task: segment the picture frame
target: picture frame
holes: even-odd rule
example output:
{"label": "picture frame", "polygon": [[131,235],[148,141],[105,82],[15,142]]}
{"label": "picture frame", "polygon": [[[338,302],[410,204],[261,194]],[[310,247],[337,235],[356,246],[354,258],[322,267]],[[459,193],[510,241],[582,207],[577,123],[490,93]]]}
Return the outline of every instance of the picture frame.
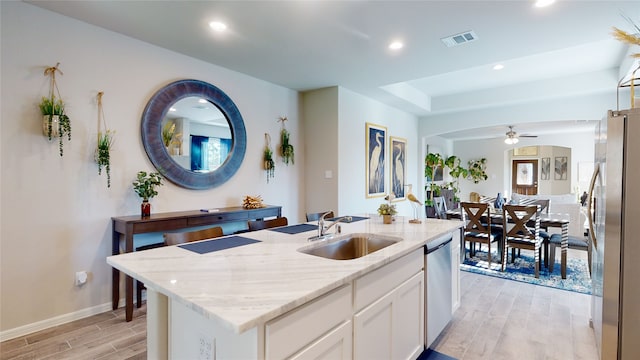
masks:
{"label": "picture frame", "polygon": [[534,185],[535,180],[533,177],[534,172],[532,163],[517,163],[517,171],[516,184],[523,186],[530,186]]}
{"label": "picture frame", "polygon": [[386,127],[366,122],[366,142],[365,146],[366,154],[365,159],[366,165],[365,180],[366,198],[381,197],[386,195],[386,151],[387,139],[386,135],[387,131]]}
{"label": "picture frame", "polygon": [[543,180],[550,180],[550,157],[545,157],[541,159],[541,164],[540,179]]}
{"label": "picture frame", "polygon": [[566,156],[562,156],[560,157],[555,157],[554,176],[554,180],[567,180],[567,173],[568,169],[567,158]]}
{"label": "picture frame", "polygon": [[390,147],[389,151],[390,169],[390,193],[395,197],[392,201],[399,201],[406,200],[405,182],[406,176],[406,152],[407,140],[403,138],[390,136]]}

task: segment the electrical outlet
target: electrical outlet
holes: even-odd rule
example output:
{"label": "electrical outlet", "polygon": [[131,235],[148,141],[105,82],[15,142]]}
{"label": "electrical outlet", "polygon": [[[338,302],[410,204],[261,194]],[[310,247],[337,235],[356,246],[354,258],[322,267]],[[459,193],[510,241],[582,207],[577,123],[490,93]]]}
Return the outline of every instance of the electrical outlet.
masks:
{"label": "electrical outlet", "polygon": [[199,340],[199,355],[198,360],[214,360],[215,346],[215,338],[211,338],[206,335],[201,333]]}

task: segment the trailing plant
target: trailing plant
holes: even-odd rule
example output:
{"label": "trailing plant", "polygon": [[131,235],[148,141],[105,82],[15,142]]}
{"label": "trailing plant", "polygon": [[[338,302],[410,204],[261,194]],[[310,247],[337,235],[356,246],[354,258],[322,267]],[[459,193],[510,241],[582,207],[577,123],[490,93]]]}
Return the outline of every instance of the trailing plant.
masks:
{"label": "trailing plant", "polygon": [[154,172],[148,173],[144,171],[139,171],[137,174],[137,178],[133,182],[133,188],[137,195],[141,197],[143,201],[147,201],[152,198],[158,195],[156,187],[163,185],[162,180],[163,180],[160,174]]}
{"label": "trailing plant", "polygon": [[481,181],[489,179],[486,173],[486,158],[482,158],[477,160],[470,160],[468,163],[468,174],[467,178],[477,184]]}
{"label": "trailing plant", "polygon": [[425,159],[425,167],[424,174],[429,180],[431,184],[427,187],[431,190],[429,198],[425,200],[425,205],[429,206],[433,206],[434,191],[436,186],[434,180],[437,168],[444,166],[442,155],[438,153],[428,153]]}
{"label": "trailing plant", "polygon": [[459,194],[460,190],[459,184],[460,178],[466,178],[469,174],[469,170],[461,166],[461,160],[456,156],[450,156],[444,161],[445,165],[450,169],[449,174],[453,179],[450,185],[454,192],[454,202],[460,202]]}
{"label": "trailing plant", "polygon": [[290,143],[290,135],[289,131],[285,128],[285,121],[289,120],[284,116],[279,118],[278,122],[282,122],[281,136],[281,140],[280,153],[283,158],[283,162],[287,165],[291,162],[291,164],[294,164],[294,147]]}
{"label": "trailing plant", "polygon": [[269,183],[269,179],[274,177],[275,167],[275,163],[273,159],[273,152],[270,146],[270,136],[265,132],[265,136],[266,144],[263,153],[263,165],[267,175],[267,183]]}
{"label": "trailing plant", "polygon": [[[63,156],[63,138],[66,136],[69,141],[71,140],[71,127],[70,118],[66,115],[64,102],[61,99],[55,78],[56,71],[62,73],[58,68],[59,64],[58,62],[54,67],[45,68],[44,75],[51,77],[50,87],[48,96],[42,98],[39,107],[42,115],[46,117],[46,124],[45,133],[50,141],[54,136],[58,136],[59,140],[59,150],[60,156]],[[53,126],[54,116],[58,116],[58,124],[57,135],[54,131]],[[58,94],[56,98],[56,93]]]}
{"label": "trailing plant", "polygon": [[106,170],[108,187],[110,188],[110,179],[111,181],[110,172],[110,151],[112,147],[113,141],[113,137],[114,133],[109,130],[105,132],[98,132],[98,139],[96,155],[96,161],[98,165],[98,174],[101,175],[103,166]]}

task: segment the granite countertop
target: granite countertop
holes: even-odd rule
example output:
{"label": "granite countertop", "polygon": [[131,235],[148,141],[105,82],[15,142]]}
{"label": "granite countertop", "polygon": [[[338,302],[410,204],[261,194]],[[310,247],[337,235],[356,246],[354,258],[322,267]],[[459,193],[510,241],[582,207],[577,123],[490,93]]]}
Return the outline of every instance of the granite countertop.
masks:
{"label": "granite countertop", "polygon": [[240,234],[241,237],[261,241],[255,243],[203,254],[195,252],[176,246],[171,246],[107,257],[107,263],[129,275],[144,282],[146,287],[184,304],[204,317],[218,321],[238,334],[274,318],[419,248],[428,242],[461,226],[459,221],[427,219],[421,224],[411,224],[408,217],[397,217],[393,224],[382,224],[382,218],[376,215],[368,215],[371,219],[341,224],[342,235],[350,233],[373,233],[403,238],[400,242],[363,257],[351,260],[332,260],[302,253],[296,250],[312,244],[306,239],[317,234],[314,230],[295,234],[288,234],[270,230],[264,230]]}

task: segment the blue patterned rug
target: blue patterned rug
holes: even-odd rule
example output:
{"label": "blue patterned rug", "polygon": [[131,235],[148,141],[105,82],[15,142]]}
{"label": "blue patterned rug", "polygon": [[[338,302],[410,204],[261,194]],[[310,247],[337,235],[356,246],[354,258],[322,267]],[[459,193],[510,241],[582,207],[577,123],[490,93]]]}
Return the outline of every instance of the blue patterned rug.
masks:
{"label": "blue patterned rug", "polygon": [[505,271],[501,272],[500,258],[497,252],[492,252],[492,258],[491,269],[487,269],[487,255],[486,251],[481,252],[477,250],[475,257],[469,259],[469,253],[467,249],[467,257],[462,265],[460,270],[486,275],[549,287],[586,294],[591,294],[591,280],[586,260],[573,258],[567,258],[567,278],[562,280],[560,272],[560,261],[556,261],[553,273],[550,274],[547,268],[543,266],[540,272],[540,277],[536,279],[534,273],[534,262],[530,251],[522,251],[521,257],[516,257],[515,263],[507,262]]}

